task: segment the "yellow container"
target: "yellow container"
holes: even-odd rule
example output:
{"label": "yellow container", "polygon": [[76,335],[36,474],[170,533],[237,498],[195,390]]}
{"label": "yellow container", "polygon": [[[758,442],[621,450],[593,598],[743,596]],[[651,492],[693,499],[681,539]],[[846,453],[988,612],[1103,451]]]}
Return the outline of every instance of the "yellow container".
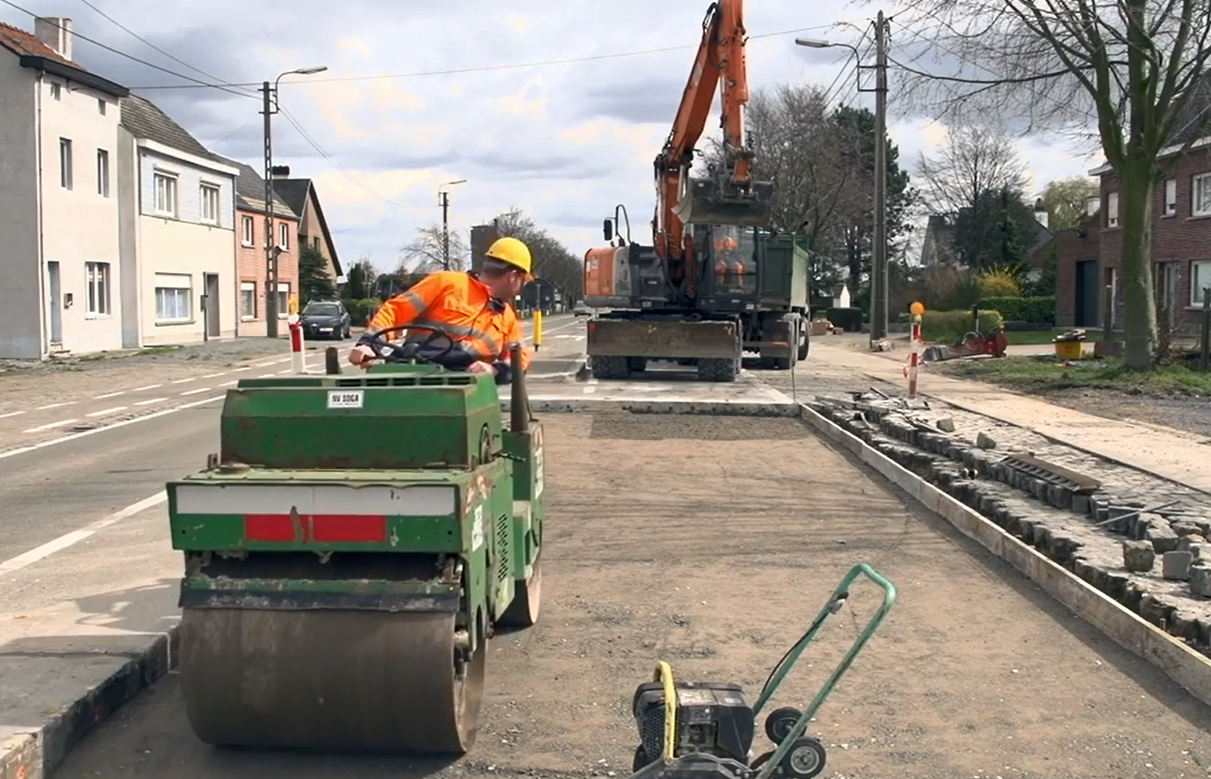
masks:
{"label": "yellow container", "polygon": [[1055,341],[1055,354],[1058,359],[1065,360],[1081,360],[1083,355],[1082,341]]}

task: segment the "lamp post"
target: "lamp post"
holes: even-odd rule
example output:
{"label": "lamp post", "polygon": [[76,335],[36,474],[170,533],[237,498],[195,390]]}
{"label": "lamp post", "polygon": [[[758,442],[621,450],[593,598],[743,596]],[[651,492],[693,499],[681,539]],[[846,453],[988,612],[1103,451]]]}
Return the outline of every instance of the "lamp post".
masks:
{"label": "lamp post", "polygon": [[[875,23],[876,61],[874,68],[876,75],[875,137],[874,146],[874,232],[871,280],[871,317],[870,342],[872,346],[888,335],[888,288],[889,280],[887,251],[888,247],[886,222],[887,200],[886,125],[887,75],[887,21],[881,10]],[[862,68],[859,51],[852,45],[818,39],[796,38],[795,44],[811,48],[841,47],[850,49],[859,59],[858,69]]]}
{"label": "lamp post", "polygon": [[272,338],[278,338],[277,283],[277,256],[281,251],[274,240],[273,173],[271,119],[272,114],[277,112],[279,82],[284,76],[293,74],[309,75],[326,71],[328,66],[314,66],[287,71],[279,74],[273,82],[265,81],[259,91],[263,93],[264,182],[266,287],[265,294],[266,336]]}
{"label": "lamp post", "polygon": [[442,239],[442,264],[444,270],[450,270],[449,243],[448,218],[449,199],[448,194],[445,190],[446,187],[467,183],[465,178],[444,183],[438,187],[439,205],[442,210],[442,228],[443,232]]}

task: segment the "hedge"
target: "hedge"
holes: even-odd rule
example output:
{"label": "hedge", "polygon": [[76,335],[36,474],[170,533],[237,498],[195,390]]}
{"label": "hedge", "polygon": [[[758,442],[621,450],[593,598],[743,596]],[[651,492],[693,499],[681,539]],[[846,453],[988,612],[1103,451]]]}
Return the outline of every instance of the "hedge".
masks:
{"label": "hedge", "polygon": [[1053,325],[1055,320],[1056,306],[1056,298],[1051,295],[1041,297],[991,297],[982,299],[979,303],[979,308],[999,311],[1002,315],[1004,320]]}
{"label": "hedge", "polygon": [[[927,310],[922,317],[922,336],[926,341],[938,343],[952,343],[962,338],[967,333],[973,330],[973,318],[970,310],[932,311]],[[1000,312],[992,310],[980,310],[979,330],[984,333],[1003,328],[1004,322]]]}
{"label": "hedge", "polygon": [[829,308],[827,311],[827,318],[834,326],[842,328],[845,332],[860,332],[862,327],[863,319],[863,314],[862,309],[853,307],[847,308]]}
{"label": "hedge", "polygon": [[368,324],[369,320],[377,311],[382,302],[376,299],[349,299],[344,301],[346,308],[350,314],[351,324],[354,326],[364,327]]}

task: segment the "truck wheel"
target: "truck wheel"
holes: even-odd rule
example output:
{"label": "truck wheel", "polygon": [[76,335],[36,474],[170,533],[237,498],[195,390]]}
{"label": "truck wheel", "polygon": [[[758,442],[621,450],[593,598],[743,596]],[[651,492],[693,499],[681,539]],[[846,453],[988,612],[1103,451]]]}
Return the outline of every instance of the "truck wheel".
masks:
{"label": "truck wheel", "polygon": [[761,356],[759,359],[759,367],[763,370],[774,370],[777,366],[777,361],[775,357]]}
{"label": "truck wheel", "polygon": [[723,382],[734,382],[738,373],[736,367],[736,360],[728,358],[699,359],[698,366],[698,377],[700,381]]}
{"label": "truck wheel", "polygon": [[608,356],[592,356],[590,360],[591,373],[595,379],[626,379],[629,375],[626,357]]}
{"label": "truck wheel", "polygon": [[640,373],[645,371],[647,366],[647,358],[643,357],[625,357],[628,371],[634,373]]}
{"label": "truck wheel", "polygon": [[798,347],[797,358],[800,361],[806,360],[809,354],[810,342],[810,325],[805,319],[800,321],[800,330],[799,337],[800,339]]}

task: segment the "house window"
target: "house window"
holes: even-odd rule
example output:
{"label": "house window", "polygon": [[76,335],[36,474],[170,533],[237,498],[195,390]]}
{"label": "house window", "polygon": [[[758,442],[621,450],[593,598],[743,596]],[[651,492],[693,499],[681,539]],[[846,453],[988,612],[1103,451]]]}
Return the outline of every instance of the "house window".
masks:
{"label": "house window", "polygon": [[60,138],[60,149],[61,185],[64,189],[71,190],[73,186],[72,142],[70,139]]}
{"label": "house window", "polygon": [[[249,319],[255,319],[257,315],[256,282],[241,282],[240,291],[240,314],[242,318]],[[244,217],[250,221],[250,218]]]}
{"label": "house window", "polygon": [[1202,307],[1204,303],[1204,291],[1211,286],[1211,261],[1201,261],[1191,263],[1191,305],[1195,307]]}
{"label": "house window", "polygon": [[177,212],[177,181],[175,176],[155,171],[153,175],[154,197],[154,208],[156,212],[162,215],[175,217]]}
{"label": "house window", "polygon": [[1115,227],[1119,224],[1118,201],[1118,192],[1110,192],[1107,198],[1107,227]]}
{"label": "house window", "polygon": [[99,114],[103,116],[107,114],[107,105],[106,101],[102,98],[98,98],[97,102],[98,106],[98,110]]}
{"label": "house window", "polygon": [[97,190],[99,195],[103,197],[109,197],[110,192],[109,171],[109,158],[108,151],[103,149],[97,149]]}
{"label": "house window", "polygon": [[111,314],[110,303],[110,264],[99,262],[86,262],[87,304],[87,315],[102,316]]}
{"label": "house window", "polygon": [[208,184],[201,184],[200,189],[201,211],[201,218],[203,222],[213,224],[218,224],[219,220],[219,203],[220,193],[218,187]]}
{"label": "house window", "polygon": [[50,83],[50,90],[52,98],[57,101],[61,99],[61,85],[58,83]]}
{"label": "house window", "polygon": [[155,273],[155,301],[157,322],[184,322],[191,320],[192,286],[192,276],[185,274]]}
{"label": "house window", "polygon": [[289,238],[289,224],[283,223],[279,225],[279,246],[283,251],[288,251],[290,247]]}
{"label": "house window", "polygon": [[1164,184],[1164,207],[1163,212],[1165,216],[1172,216],[1176,214],[1177,202],[1177,183],[1175,179],[1167,179]]}
{"label": "house window", "polygon": [[249,247],[254,246],[255,240],[254,219],[249,216],[242,216],[241,225],[242,223],[242,244]]}
{"label": "house window", "polygon": [[290,294],[290,283],[286,282],[278,282],[277,287],[277,313],[279,318],[283,318],[287,316],[289,312]]}
{"label": "house window", "polygon": [[318,236],[312,237],[312,245],[314,249],[318,251],[320,247],[320,240]]}
{"label": "house window", "polygon": [[1194,176],[1192,180],[1192,193],[1191,216],[1202,216],[1211,214],[1211,172]]}

